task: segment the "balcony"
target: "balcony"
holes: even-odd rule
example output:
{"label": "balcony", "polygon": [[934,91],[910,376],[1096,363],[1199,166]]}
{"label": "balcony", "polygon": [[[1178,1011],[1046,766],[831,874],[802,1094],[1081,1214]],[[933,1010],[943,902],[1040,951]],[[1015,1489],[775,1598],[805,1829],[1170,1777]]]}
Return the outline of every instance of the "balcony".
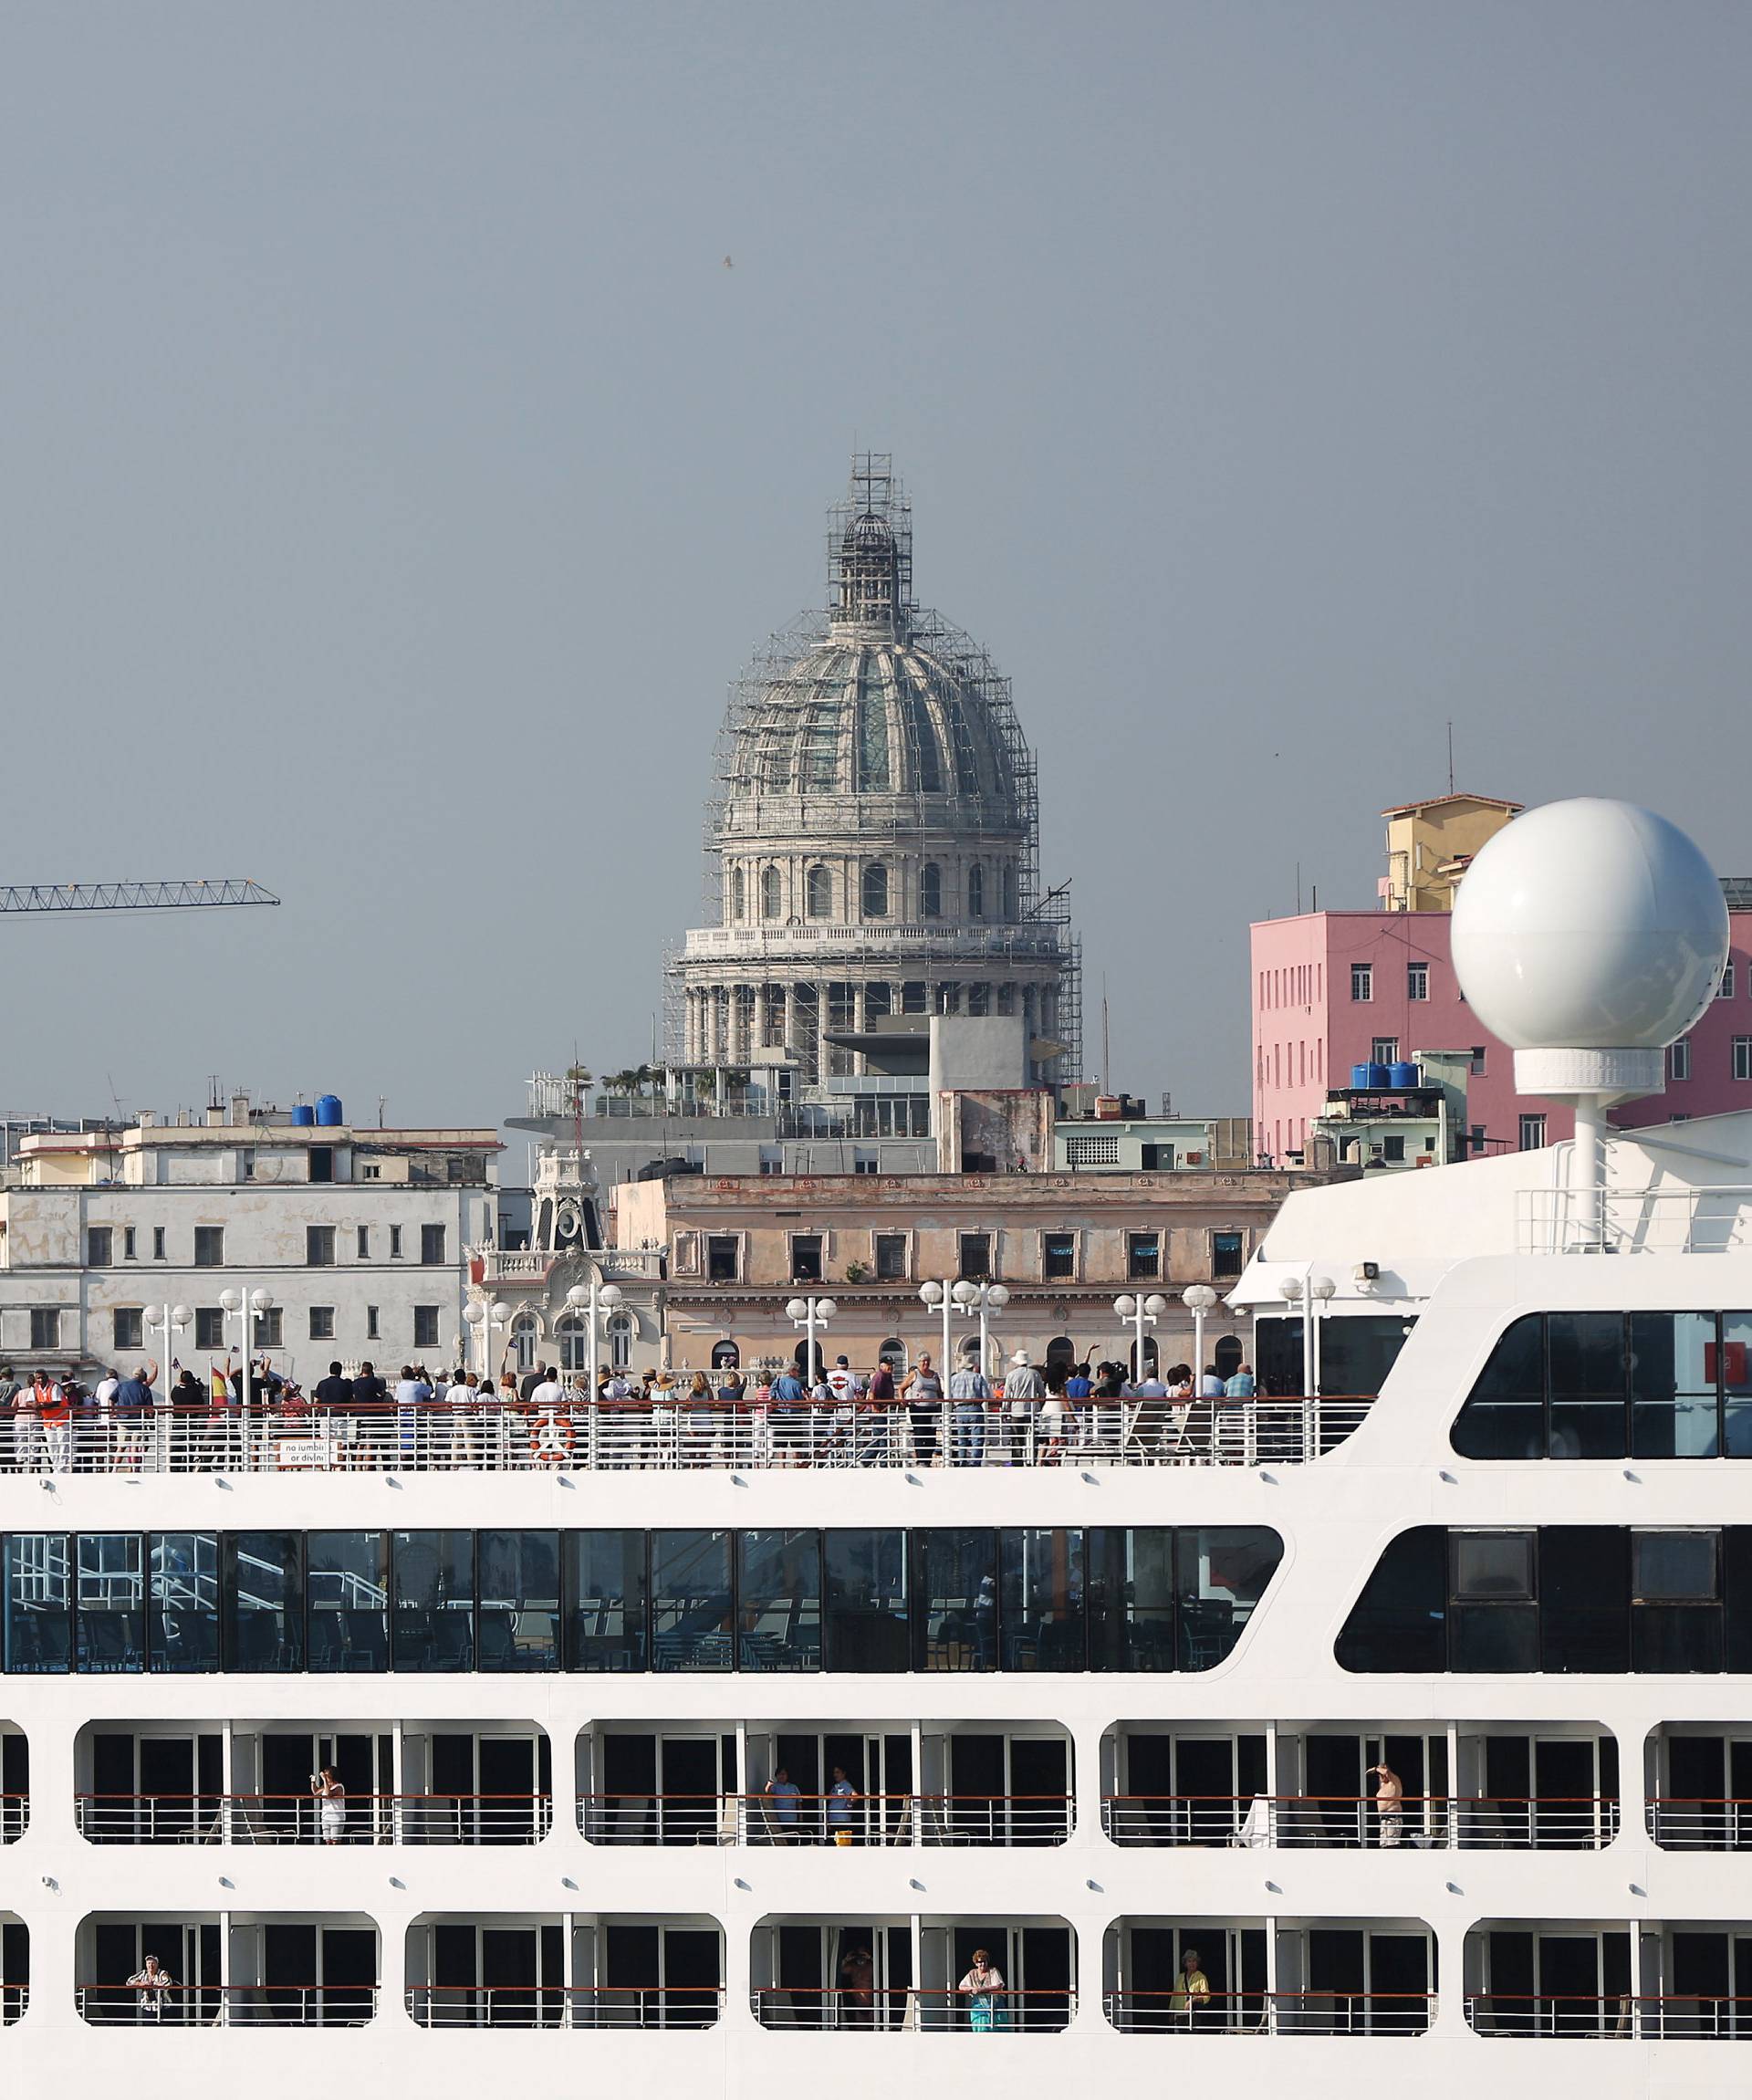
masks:
{"label": "balcony", "polygon": [[1752,2041],[1752,1997],[1604,1995],[1582,1993],[1549,1995],[1477,1993],[1468,1995],[1465,2008],[1469,2024],[1480,2034],[1528,2039],[1653,2041]]}
{"label": "balcony", "polygon": [[39,1473],[214,1474],[910,1468],[943,1461],[954,1467],[1024,1468],[1302,1464],[1318,1460],[1345,1442],[1369,1415],[1371,1398],[1264,1399],[1179,1406],[1148,1400],[1088,1405],[1069,1414],[1012,1416],[1001,1401],[986,1407],[879,1403],[840,1408],[680,1404],[689,1373],[682,1372],[673,1403],[592,1403],[581,1391],[557,1410],[480,1401],[399,1409],[391,1404],[340,1411],[304,1405],[289,1409],[159,1408],[137,1424],[116,1425],[95,1413],[74,1420],[64,1441],[25,1444],[22,1470]]}
{"label": "balcony", "polygon": [[1103,1742],[1103,1772],[1117,1786],[1102,1799],[1102,1827],[1110,1841],[1124,1846],[1594,1851],[1612,1843],[1620,1828],[1618,1749],[1612,1735],[1591,1723],[1457,1723],[1454,1729],[1407,1724],[1202,1724],[1184,1730],[1124,1721]]}
{"label": "balcony", "polygon": [[16,2023],[28,2009],[31,1974],[29,1928],[15,1914],[0,1911],[0,2028]]}
{"label": "balcony", "polygon": [[1517,1919],[1485,1921],[1468,1934],[1465,1944],[1465,2017],[1478,2034],[1524,2039],[1653,2041],[1752,2041],[1752,1925],[1745,1921],[1666,1922],[1639,1919],[1634,1937],[1627,1928],[1587,1922]]}
{"label": "balcony", "polygon": [[409,1716],[394,1736],[379,1723],[334,1719],[307,1723],[234,1724],[228,1743],[212,1722],[89,1723],[75,1741],[75,1823],[86,1841],[98,1844],[376,1845],[516,1845],[538,1843],[551,1828],[548,1739],[531,1722],[506,1721],[465,1729]]}
{"label": "balcony", "polygon": [[557,1263],[586,1260],[599,1270],[604,1281],[631,1282],[662,1280],[666,1250],[662,1249],[579,1249],[574,1246],[558,1251],[526,1249],[509,1249],[489,1247],[470,1250],[471,1264],[480,1264],[479,1282],[490,1284],[505,1281],[526,1282],[545,1280]]}
{"label": "balcony", "polygon": [[[617,1720],[585,1730],[577,1743],[579,1826],[588,1842],[601,1844],[1041,1847],[1066,1843],[1075,1826],[1071,1740],[1052,1724],[998,1726],[932,1721],[912,1729],[850,1719],[814,1723],[692,1719],[661,1728]],[[738,1743],[746,1759],[747,1779],[738,1785]]]}
{"label": "balcony", "polygon": [[89,2025],[141,2027],[359,2027],[376,2017],[379,1989],[378,1934],[373,1921],[358,1914],[318,1916],[234,1911],[226,1913],[92,1914],[81,1920],[75,1938],[76,2011]]}
{"label": "balcony", "polygon": [[1671,1721],[1652,1730],[1645,1745],[1646,1822],[1649,1837],[1663,1850],[1724,1852],[1752,1850],[1752,1727]]}
{"label": "balcony", "polygon": [[1105,1934],[1103,2008],[1109,2022],[1121,2033],[1382,2037],[1420,2035],[1433,2023],[1436,2008],[1436,1946],[1426,1926],[1415,1919],[1323,1919],[1292,1924],[1246,1917],[1160,1918],[1122,1917]]}
{"label": "balcony", "polygon": [[724,1990],[723,1934],[714,1918],[609,1916],[591,1914],[519,1916],[443,1914],[425,1917],[408,1928],[406,2009],[416,2024],[425,2027],[474,2027],[696,2030],[714,2026],[721,2017]]}
{"label": "balcony", "polygon": [[[751,2010],[762,2028],[780,2032],[1056,2034],[1069,2026],[1077,2004],[1076,1938],[1069,1926],[1056,1918],[964,1919],[890,1915],[847,1925],[840,1917],[768,1917],[753,1929]],[[982,1970],[974,1957],[983,1950],[989,1959]]]}

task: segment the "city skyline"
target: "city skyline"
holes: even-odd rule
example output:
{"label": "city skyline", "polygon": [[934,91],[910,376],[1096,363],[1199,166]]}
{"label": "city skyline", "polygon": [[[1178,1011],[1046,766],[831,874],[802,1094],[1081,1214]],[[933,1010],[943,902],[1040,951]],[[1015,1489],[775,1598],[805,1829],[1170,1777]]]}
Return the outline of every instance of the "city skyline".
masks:
{"label": "city skyline", "polygon": [[5,673],[13,700],[11,881],[251,874],[285,898],[278,913],[13,922],[6,935],[17,1001],[0,1106],[68,1113],[202,1103],[209,1073],[281,1102],[328,1090],[403,1124],[515,1114],[527,1071],[580,1057],[600,1071],[648,1056],[666,945],[698,922],[701,815],[725,690],[761,639],[820,596],[819,515],[854,444],[892,451],[916,502],[930,597],[1002,663],[1039,763],[1042,865],[1073,877],[1094,1072],[1106,978],[1115,1082],[1205,1113],[1247,1103],[1247,922],[1310,902],[1366,908],[1381,869],[1379,810],[1445,784],[1450,718],[1458,785],[1532,803],[1586,791],[1646,799],[1694,834],[1723,874],[1751,872],[1735,789],[1752,631],[1743,595],[1747,145],[1737,103],[1752,26],[1737,10],[1480,6],[1443,21],[1377,7],[975,11],[900,7],[877,50],[831,9],[498,12],[182,7],[16,15],[7,28],[0,238],[12,267]]}

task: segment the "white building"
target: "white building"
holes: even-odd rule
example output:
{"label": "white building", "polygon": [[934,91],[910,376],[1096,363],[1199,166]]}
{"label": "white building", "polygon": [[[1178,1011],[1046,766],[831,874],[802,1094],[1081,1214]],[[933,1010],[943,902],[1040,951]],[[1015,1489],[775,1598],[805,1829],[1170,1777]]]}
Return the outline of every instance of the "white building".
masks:
{"label": "white building", "polygon": [[148,1114],[131,1130],[36,1134],[20,1141],[16,1186],[0,1193],[0,1357],[18,1367],[103,1364],[165,1353],[163,1329],[146,1332],[147,1307],[185,1305],[191,1315],[169,1352],[185,1364],[235,1354],[240,1335],[220,1303],[224,1289],[265,1290],[275,1302],[257,1317],[254,1339],[279,1371],[308,1384],[334,1360],[454,1362],[461,1352],[470,1249],[496,1240],[496,1133],[489,1129],[390,1130],[295,1123],[287,1112],[254,1110],[242,1094],[199,1123],[160,1123]]}

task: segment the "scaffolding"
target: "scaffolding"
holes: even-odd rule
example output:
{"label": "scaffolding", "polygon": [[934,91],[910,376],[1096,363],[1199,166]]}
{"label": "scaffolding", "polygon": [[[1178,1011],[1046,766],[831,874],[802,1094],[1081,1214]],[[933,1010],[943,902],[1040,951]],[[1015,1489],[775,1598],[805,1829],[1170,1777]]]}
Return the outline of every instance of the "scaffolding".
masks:
{"label": "scaffolding", "polygon": [[[704,926],[726,924],[725,854],[758,847],[761,840],[819,841],[824,854],[874,846],[930,857],[933,851],[989,841],[1000,862],[1004,888],[979,917],[984,937],[1010,927],[1035,939],[1048,927],[1058,932],[1057,1074],[1060,1081],[1081,1075],[1080,944],[1071,931],[1068,883],[1043,893],[1039,868],[1039,812],[1037,763],[1015,714],[1009,680],[971,636],[914,598],[911,503],[887,454],[856,454],[846,497],[829,511],[827,603],[770,635],[732,687],[716,741],[704,822]],[[664,1017],[672,1057],[682,1054],[680,977],[672,959]],[[759,921],[759,900],[743,898],[744,923]]]}

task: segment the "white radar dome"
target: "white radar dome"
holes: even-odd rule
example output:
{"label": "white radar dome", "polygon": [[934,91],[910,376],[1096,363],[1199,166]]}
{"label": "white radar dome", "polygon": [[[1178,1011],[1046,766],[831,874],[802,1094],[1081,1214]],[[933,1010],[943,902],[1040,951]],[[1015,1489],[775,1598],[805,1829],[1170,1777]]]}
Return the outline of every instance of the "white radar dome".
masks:
{"label": "white radar dome", "polygon": [[1452,956],[1463,993],[1485,1025],[1517,1050],[1622,1049],[1658,1052],[1684,1034],[1706,1008],[1719,983],[1727,952],[1728,918],[1721,884],[1696,844],[1669,820],[1635,804],[1582,797],[1533,808],[1492,838],[1468,868],[1456,897],[1452,924]]}

